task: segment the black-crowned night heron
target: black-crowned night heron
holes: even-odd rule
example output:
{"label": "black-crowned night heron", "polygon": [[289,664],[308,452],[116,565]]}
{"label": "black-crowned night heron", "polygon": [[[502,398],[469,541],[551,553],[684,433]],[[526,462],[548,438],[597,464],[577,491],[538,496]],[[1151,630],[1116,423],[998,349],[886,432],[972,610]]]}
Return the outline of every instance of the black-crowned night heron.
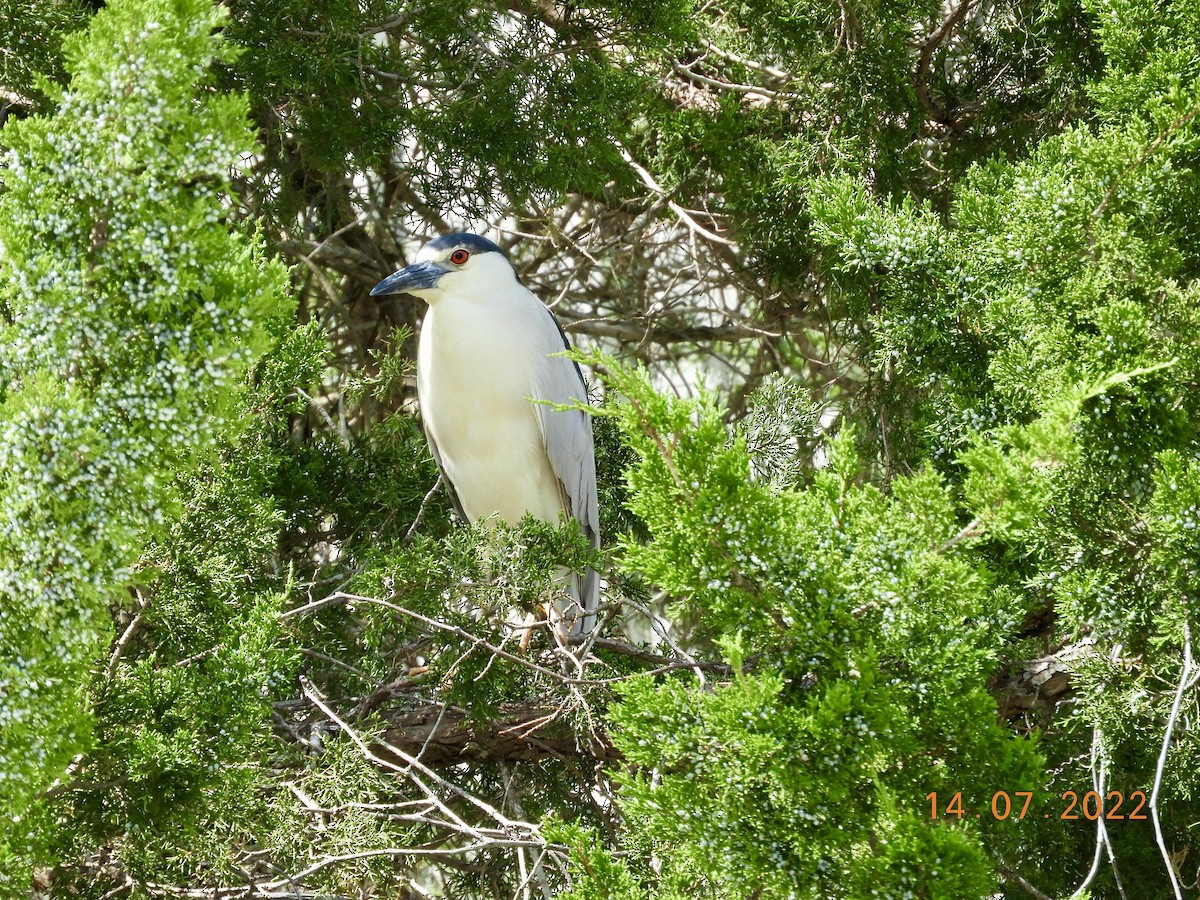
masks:
{"label": "black-crowned night heron", "polygon": [[[459,512],[470,522],[493,517],[514,525],[526,514],[554,523],[572,517],[593,546],[599,548],[598,507],[591,416],[579,409],[555,409],[552,405],[587,404],[587,392],[579,366],[558,354],[570,346],[555,316],[520,282],[505,253],[496,244],[475,234],[457,233],[434,238],[419,251],[414,262],[380,282],[370,293],[374,296],[408,292],[426,301],[429,307],[420,330],[416,384],[428,443]],[[593,570],[571,575],[566,586],[572,601],[558,604],[559,631],[580,635],[592,631],[598,599],[598,574]]]}

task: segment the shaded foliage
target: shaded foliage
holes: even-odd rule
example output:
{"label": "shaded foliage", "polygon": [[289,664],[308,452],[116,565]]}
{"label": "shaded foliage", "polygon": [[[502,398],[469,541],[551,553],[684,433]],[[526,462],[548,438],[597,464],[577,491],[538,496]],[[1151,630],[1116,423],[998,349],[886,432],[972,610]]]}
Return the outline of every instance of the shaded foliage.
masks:
{"label": "shaded foliage", "polygon": [[[468,3],[115,0],[93,16],[88,5],[7,3],[3,24],[4,193],[0,195],[0,791],[0,884],[6,896],[517,896],[545,891],[582,898],[1066,895],[1086,883],[1093,897],[1194,894],[1197,816],[1196,657],[1198,296],[1199,5],[1184,2],[740,3]],[[562,570],[598,563],[572,527],[455,523],[415,418],[410,364],[419,309],[366,293],[432,231],[493,230],[530,288],[554,305],[594,379],[606,584],[599,633],[568,648],[545,626]],[[1072,690],[998,721],[1000,675],[1057,660]],[[1155,795],[1158,822],[1063,820],[1064,791]],[[995,797],[1028,791],[1028,814],[999,817]]]}

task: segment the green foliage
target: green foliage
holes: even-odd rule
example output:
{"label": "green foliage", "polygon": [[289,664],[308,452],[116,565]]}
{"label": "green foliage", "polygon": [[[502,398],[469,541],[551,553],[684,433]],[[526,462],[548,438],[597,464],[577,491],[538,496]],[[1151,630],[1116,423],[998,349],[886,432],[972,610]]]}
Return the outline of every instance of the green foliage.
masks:
{"label": "green foliage", "polygon": [[[1020,154],[1086,111],[1086,88],[1103,66],[1086,8],[1076,2],[1004,2],[992,7],[995,17],[968,14],[940,38],[934,37],[946,16],[943,5],[922,0],[890,4],[782,2],[725,3],[705,40],[723,52],[719,60],[709,53],[704,61],[709,74],[736,84],[763,84],[762,62],[779,69],[787,76],[767,85],[787,92],[785,102],[752,105],[720,92],[710,108],[665,112],[655,125],[663,166],[673,171],[691,170],[693,182],[718,187],[749,248],[766,266],[768,275],[800,282],[812,269],[819,241],[812,241],[806,198],[825,176],[849,175],[881,197],[916,197],[944,213],[953,185],[983,158]],[[914,47],[913,35],[923,35],[928,46]]]}
{"label": "green foliage", "polygon": [[1095,19],[1097,37],[1106,61],[1105,76],[1090,88],[1104,118],[1114,121],[1161,103],[1167,87],[1167,98],[1174,94],[1195,95],[1197,78],[1200,74],[1197,37],[1200,12],[1193,3],[1181,3],[1164,6],[1142,0],[1111,4],[1087,3]]}
{"label": "green foliage", "polygon": [[[511,897],[544,890],[583,900],[779,897],[985,897],[1076,892],[1097,849],[1093,823],[1057,819],[1063,790],[1160,791],[1162,843],[1193,885],[1200,787],[1195,691],[1200,502],[1200,192],[1200,4],[1181,2],[796,2],[402,3],[395,0],[114,0],[90,21],[77,3],[0,2],[0,103],[31,118],[6,125],[0,227],[0,727],[0,893],[91,897],[198,892]],[[679,333],[733,326],[738,340],[712,344],[730,391],[673,399],[647,373],[605,353],[584,354],[607,388],[595,425],[606,558],[599,560],[574,527],[455,523],[409,404],[411,316],[365,299],[375,269],[392,264],[416,233],[487,213],[530,240],[519,255],[551,270],[577,246],[600,262],[564,276],[582,330],[612,308],[647,323],[649,339],[620,349],[706,375],[708,359],[654,326],[655,283],[720,298],[716,308],[678,314]],[[1124,820],[1107,829],[1118,866],[1101,866],[1089,894],[1173,896],[1152,823]],[[605,634],[573,657],[545,625],[565,568],[603,567]],[[1071,679],[1070,702],[996,713],[1030,659]],[[660,214],[667,235],[681,212],[737,241],[700,251],[639,240]],[[276,245],[301,259],[302,328],[289,317]],[[985,811],[994,791],[1034,793],[1033,813],[1002,821]],[[446,717],[464,737],[400,744]],[[944,812],[956,791],[977,817]]]}
{"label": "green foliage", "polygon": [[[225,225],[229,173],[254,146],[243,98],[198,92],[196,79],[219,55],[231,55],[211,34],[224,18],[207,3],[121,3],[97,16],[88,32],[64,43],[71,84],[58,98],[54,114],[9,123],[4,132],[6,192],[0,198],[0,342],[5,349],[0,367],[0,486],[5,526],[0,552],[0,692],[7,698],[0,716],[0,802],[19,822],[30,803],[90,741],[85,676],[111,633],[106,607],[139,577],[131,569],[145,545],[181,507],[173,473],[190,471],[207,458],[237,412],[230,399],[248,364],[266,343],[263,319],[282,312],[282,266],[264,259],[259,244]],[[23,827],[15,828],[0,848],[5,877],[19,880],[38,855]]]}
{"label": "green foliage", "polygon": [[[992,159],[973,168],[958,186],[947,219],[907,204],[883,204],[851,179],[827,180],[813,196],[814,233],[831,253],[829,269],[851,315],[870,323],[869,346],[890,376],[885,399],[911,419],[890,418],[889,452],[914,464],[930,458],[958,485],[971,519],[960,539],[989,558],[994,577],[1029,606],[1055,609],[1064,638],[1089,636],[1104,647],[1097,659],[1077,665],[1079,722],[1062,721],[1042,746],[1061,759],[1094,739],[1111,784],[1126,792],[1144,788],[1154,776],[1163,723],[1181,673],[1180,648],[1195,621],[1188,589],[1173,573],[1190,566],[1188,551],[1156,530],[1156,513],[1181,459],[1195,454],[1196,328],[1194,231],[1189,210],[1194,203],[1197,95],[1181,57],[1165,63],[1166,46],[1152,36],[1173,16],[1190,16],[1190,4],[1181,4],[1165,20],[1147,9],[1103,10],[1101,36],[1112,70],[1095,88],[1103,123],[1093,128],[1074,127],[1044,141],[1021,160]],[[1132,824],[1117,839],[1127,887],[1131,871],[1147,872],[1155,885],[1164,881],[1152,836]],[[1164,777],[1176,785],[1173,816],[1188,817],[1196,787],[1187,767],[1195,752],[1190,739],[1176,736]],[[1086,791],[1089,776],[1059,766],[1050,789]],[[1071,855],[1089,852],[1043,825],[1030,846],[1069,845]],[[1069,890],[1076,871],[1056,883]]]}
{"label": "green foliage", "polygon": [[[283,423],[293,387],[314,380],[325,353],[323,335],[310,328],[274,334],[274,344],[253,368],[253,385],[240,402],[263,415],[247,419],[200,471],[181,477],[182,512],[143,552],[136,567],[139,582],[134,599],[117,613],[122,635],[102,674],[93,681],[94,746],[57,803],[60,827],[54,830],[54,854],[64,860],[86,858],[92,847],[113,843],[112,862],[142,881],[185,880],[209,876],[228,878],[238,871],[234,846],[260,837],[280,822],[281,812],[263,798],[259,770],[251,761],[277,752],[269,721],[269,703],[284,694],[298,661],[296,649],[281,641],[280,611],[294,589],[291,573],[273,564],[289,499],[272,484],[290,454]],[[56,877],[56,890],[87,892],[91,882],[86,872],[67,869]]]}
{"label": "green foliage", "polygon": [[61,41],[65,35],[84,26],[87,20],[81,0],[3,0],[0,4],[0,48],[6,49],[0,60],[0,85],[25,101],[40,102],[45,100],[41,84],[49,80],[62,81],[65,77],[61,56]]}
{"label": "green foliage", "polygon": [[385,0],[315,4],[302,0],[239,0],[229,33],[232,40],[250,50],[230,72],[232,84],[250,91],[259,103],[258,117],[270,123],[266,152],[304,188],[342,175],[348,158],[354,168],[380,163],[399,142],[417,141],[424,156],[401,163],[423,203],[477,217],[495,211],[498,197],[554,197],[571,190],[600,195],[610,180],[630,178],[608,135],[627,132],[634,117],[652,98],[643,66],[613,67],[595,47],[595,29],[652,56],[671,38],[682,39],[692,32],[687,3],[674,0],[652,3],[617,2],[573,9],[564,19],[532,9],[514,25],[505,5],[454,0],[421,7],[407,7]]}
{"label": "green foliage", "polygon": [[766,378],[748,399],[748,411],[740,426],[752,464],[754,475],[782,487],[797,486],[797,482],[807,476],[809,465],[820,428],[821,407],[812,401],[801,384],[776,375]]}
{"label": "green foliage", "polygon": [[[893,482],[890,496],[856,482],[862,466],[849,433],[829,446],[829,464],[806,491],[781,491],[749,480],[750,460],[740,437],[730,436],[712,399],[672,402],[654,391],[642,375],[595,357],[623,398],[613,410],[640,457],[628,474],[634,508],[652,533],[650,542],[623,545],[623,565],[690,600],[701,626],[724,647],[736,674],[732,684],[708,691],[683,683],[639,679],[619,688],[620,702],[611,709],[617,745],[636,774],[622,779],[621,796],[633,840],[672,860],[661,896],[673,896],[699,875],[713,896],[739,896],[739,886],[752,881],[765,897],[854,893],[869,885],[889,896],[910,891],[948,897],[982,895],[991,883],[982,866],[987,826],[932,828],[921,821],[921,797],[973,778],[989,784],[1030,784],[1036,779],[1040,760],[1032,745],[992,723],[993,702],[984,684],[1022,614],[991,571],[952,552],[958,515],[947,485],[930,471]],[[649,890],[657,879],[643,869],[640,883]]]}

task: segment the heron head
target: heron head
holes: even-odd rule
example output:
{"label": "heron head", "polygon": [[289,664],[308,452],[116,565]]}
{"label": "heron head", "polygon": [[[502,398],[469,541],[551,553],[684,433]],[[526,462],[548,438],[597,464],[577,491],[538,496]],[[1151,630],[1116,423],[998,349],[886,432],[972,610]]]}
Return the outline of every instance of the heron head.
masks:
{"label": "heron head", "polygon": [[515,279],[515,274],[503,250],[488,239],[472,233],[455,233],[438,237],[427,243],[418,253],[413,263],[387,277],[371,290],[372,297],[407,292],[431,301],[442,292],[450,290],[467,292],[476,287],[485,288],[503,278]]}

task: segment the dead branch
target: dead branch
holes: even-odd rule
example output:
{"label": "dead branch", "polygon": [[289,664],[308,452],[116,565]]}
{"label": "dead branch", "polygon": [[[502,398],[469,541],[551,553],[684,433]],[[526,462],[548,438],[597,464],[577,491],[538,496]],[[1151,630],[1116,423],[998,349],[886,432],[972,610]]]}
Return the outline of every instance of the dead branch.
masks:
{"label": "dead branch", "polygon": [[977,0],[964,0],[952,9],[946,18],[921,44],[916,71],[914,77],[914,88],[920,104],[932,117],[936,122],[946,125],[952,125],[948,111],[933,100],[928,87],[928,76],[934,53],[954,30],[964,19]]}
{"label": "dead branch", "polygon": [[1050,655],[1038,659],[1013,661],[991,680],[989,687],[997,700],[1000,719],[1014,722],[1032,713],[1042,722],[1052,716],[1057,704],[1067,697],[1072,688],[1070,674],[1080,661],[1096,654],[1094,639],[1088,638],[1067,646]]}
{"label": "dead branch", "polygon": [[386,712],[382,738],[389,744],[433,766],[453,765],[460,762],[531,760],[559,757],[582,756],[605,762],[616,762],[622,757],[605,734],[576,735],[562,721],[557,704],[545,703],[505,704],[495,716],[485,719],[470,716],[466,710],[435,704]]}

